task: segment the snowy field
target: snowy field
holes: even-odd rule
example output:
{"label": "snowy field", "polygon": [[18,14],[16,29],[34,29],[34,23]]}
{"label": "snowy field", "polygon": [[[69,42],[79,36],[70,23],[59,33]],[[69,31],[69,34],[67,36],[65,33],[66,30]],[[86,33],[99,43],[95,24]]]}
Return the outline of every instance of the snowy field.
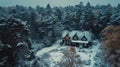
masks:
{"label": "snowy field", "polygon": [[[74,47],[76,51],[76,54],[79,55],[82,62],[82,66],[85,67],[100,67],[101,63],[100,61],[102,60],[101,56],[97,55],[98,54],[102,55],[100,53],[102,52],[100,48],[100,44],[97,40],[97,42],[95,45],[94,43],[91,49],[89,48],[81,48],[81,49],[77,47]],[[61,46],[58,44],[57,44],[53,45],[54,46],[44,48],[38,51],[36,54],[37,57],[40,58],[44,59],[44,62],[47,63],[48,63],[49,67],[60,67],[56,65],[58,64],[57,63],[61,62],[63,57],[64,56],[63,51],[70,48],[70,46]],[[75,66],[78,67],[80,66]],[[48,57],[45,57],[46,56]]]}

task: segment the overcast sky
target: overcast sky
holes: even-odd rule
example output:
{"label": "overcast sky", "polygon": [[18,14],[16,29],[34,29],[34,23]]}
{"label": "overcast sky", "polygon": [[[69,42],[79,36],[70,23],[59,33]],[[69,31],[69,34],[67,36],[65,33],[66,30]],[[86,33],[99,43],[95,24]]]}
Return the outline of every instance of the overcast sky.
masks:
{"label": "overcast sky", "polygon": [[83,2],[85,5],[88,1],[93,5],[100,4],[101,5],[105,5],[109,3],[114,6],[117,6],[118,3],[120,3],[120,0],[0,0],[0,6],[8,6],[21,5],[28,6],[37,7],[35,6],[40,5],[42,7],[47,7],[45,6],[49,3],[52,7],[55,6],[62,6],[62,7],[70,5],[76,5],[80,3],[78,2]]}

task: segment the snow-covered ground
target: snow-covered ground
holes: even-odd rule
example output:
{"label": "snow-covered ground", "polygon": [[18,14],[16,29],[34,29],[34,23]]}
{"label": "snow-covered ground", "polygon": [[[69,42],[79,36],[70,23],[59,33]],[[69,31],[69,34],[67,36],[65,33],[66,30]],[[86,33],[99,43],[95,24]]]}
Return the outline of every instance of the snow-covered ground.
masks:
{"label": "snow-covered ground", "polygon": [[[101,56],[102,50],[100,49],[101,43],[100,45],[99,41],[97,41],[96,44],[93,44],[91,49],[89,48],[82,48],[74,47],[76,51],[76,54],[79,55],[82,62],[82,67],[100,67],[101,63],[100,61],[102,60],[102,56],[101,58],[102,54]],[[70,46],[61,46],[58,44],[54,44],[53,46],[44,48],[40,50],[36,53],[36,57],[41,58],[45,61],[43,62],[46,63],[50,66],[48,67],[60,67],[56,65],[58,64],[57,63],[61,62],[64,55],[63,51],[67,49],[70,49]],[[75,66],[78,67],[80,66]]]}

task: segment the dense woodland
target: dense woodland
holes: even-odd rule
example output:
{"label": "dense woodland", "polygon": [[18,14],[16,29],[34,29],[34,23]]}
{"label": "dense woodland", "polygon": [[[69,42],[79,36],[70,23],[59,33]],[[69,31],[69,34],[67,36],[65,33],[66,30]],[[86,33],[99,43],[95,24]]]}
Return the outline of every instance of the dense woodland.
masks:
{"label": "dense woodland", "polygon": [[[112,36],[120,34],[120,26],[119,28],[120,22],[120,4],[114,7],[109,4],[107,5],[99,5],[93,6],[88,2],[85,6],[81,1],[79,4],[74,6],[60,7],[51,7],[49,3],[44,9],[44,7],[36,6],[36,8],[22,6],[20,5],[5,7],[0,7],[0,63],[1,61],[0,66],[7,67],[18,67],[18,64],[23,65],[20,67],[24,67],[26,65],[30,65],[22,61],[29,61],[33,59],[34,59],[34,52],[30,50],[34,49],[36,49],[32,47],[32,42],[37,40],[41,43],[43,43],[44,44],[40,47],[42,48],[51,46],[56,40],[60,39],[62,32],[60,31],[67,30],[86,30],[90,31],[94,34],[96,39],[102,40],[118,38],[117,41],[112,42],[110,45],[117,44],[119,44],[118,45],[114,47],[115,49],[114,50],[119,48],[116,48],[120,44],[118,40],[120,39],[119,36],[113,37]],[[119,27],[115,28],[115,31],[114,30],[114,26],[115,27],[117,26]],[[106,36],[108,34],[112,37]],[[111,27],[110,29],[110,25],[114,25]],[[109,33],[113,33],[114,32],[114,34],[111,34]],[[104,28],[107,27],[108,25],[108,28]],[[108,44],[108,41],[107,43],[104,44]],[[116,31],[118,32],[115,33],[115,32]],[[109,44],[108,47],[110,47]],[[12,58],[15,57],[17,58]],[[13,61],[12,63],[10,62]]]}

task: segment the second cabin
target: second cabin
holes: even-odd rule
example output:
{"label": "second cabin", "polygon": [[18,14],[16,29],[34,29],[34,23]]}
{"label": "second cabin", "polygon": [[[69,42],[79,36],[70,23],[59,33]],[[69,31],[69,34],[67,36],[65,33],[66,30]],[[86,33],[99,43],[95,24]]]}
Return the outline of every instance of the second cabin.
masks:
{"label": "second cabin", "polygon": [[90,48],[92,45],[94,35],[90,32],[88,31],[64,31],[62,35],[62,44],[65,45],[74,46],[82,48]]}

